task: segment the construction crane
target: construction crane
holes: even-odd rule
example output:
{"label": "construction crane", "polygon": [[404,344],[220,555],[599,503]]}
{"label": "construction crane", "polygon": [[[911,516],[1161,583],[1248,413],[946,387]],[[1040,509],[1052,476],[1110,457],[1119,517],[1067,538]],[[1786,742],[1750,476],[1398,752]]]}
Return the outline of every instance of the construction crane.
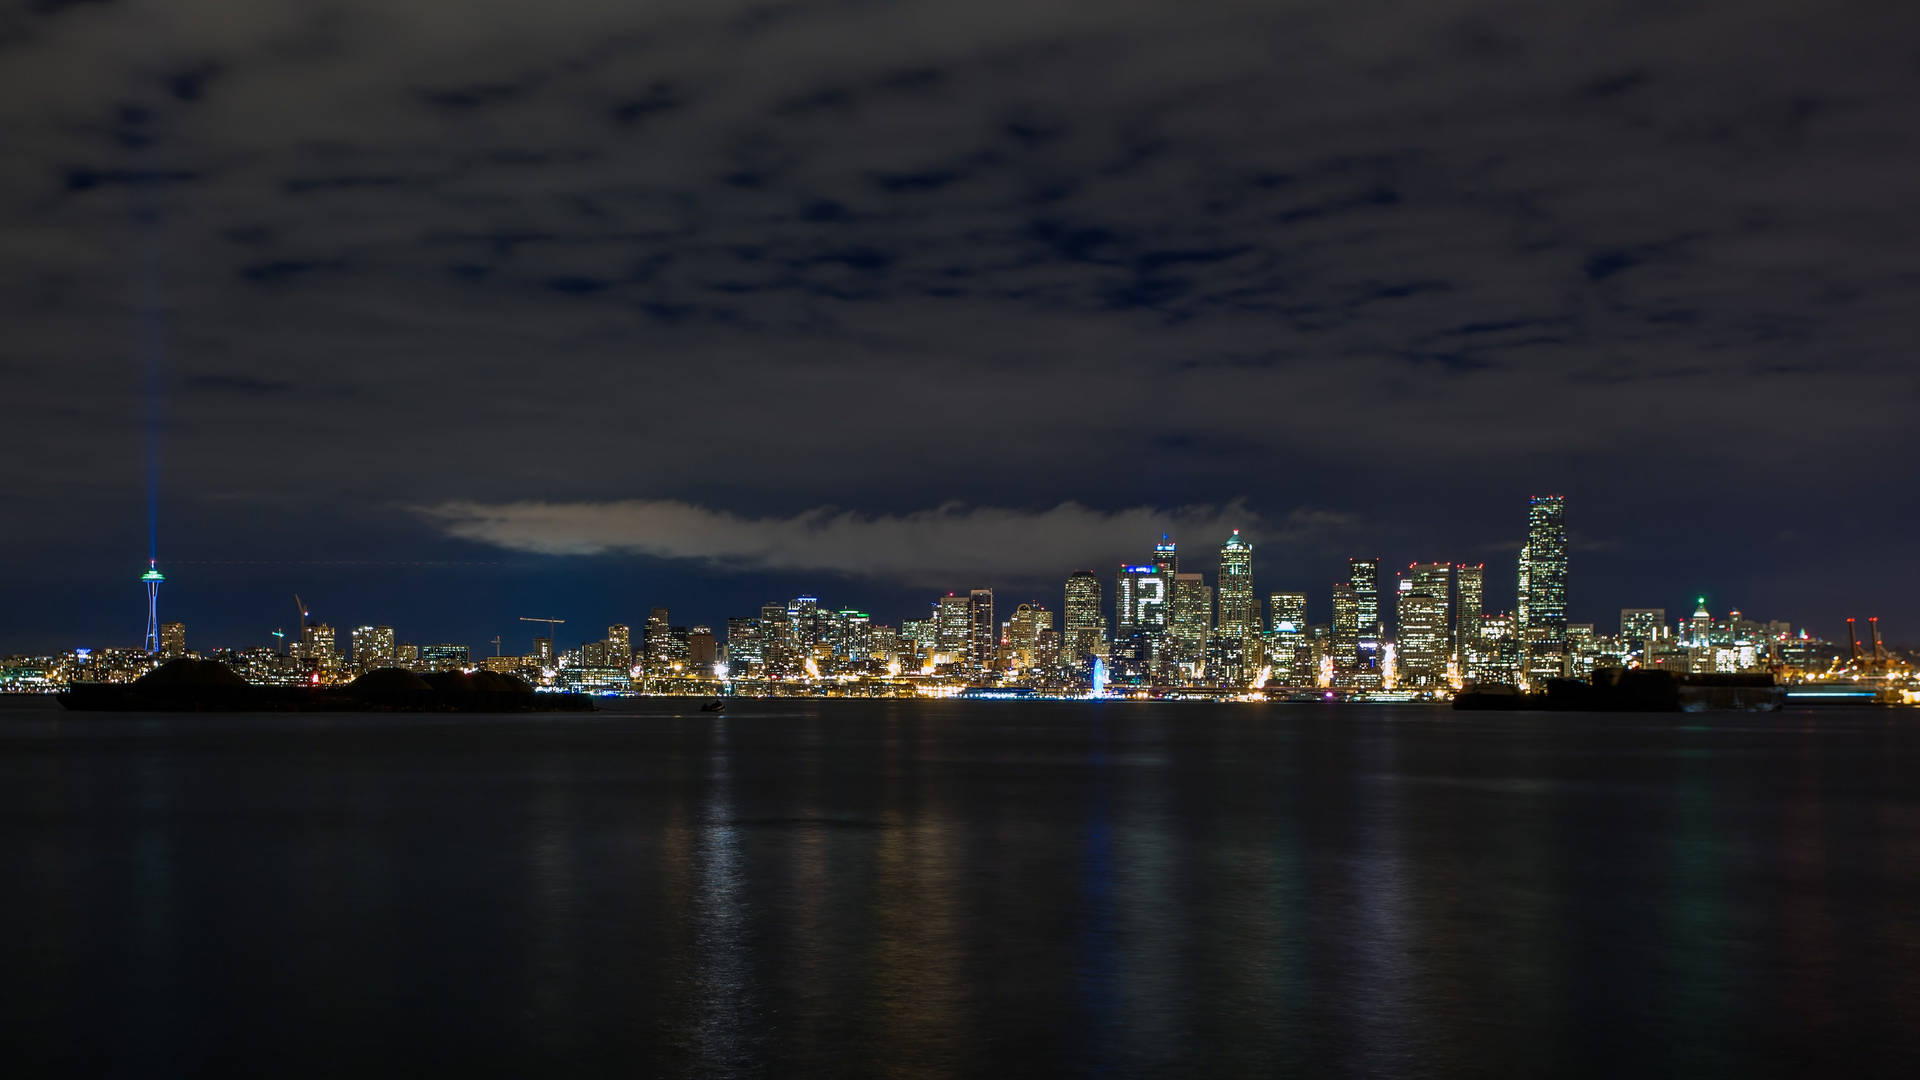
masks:
{"label": "construction crane", "polygon": [[502,640],[501,635],[497,635],[490,641],[494,645],[496,650],[494,655],[498,658],[501,654]]}
{"label": "construction crane", "polygon": [[304,633],[307,626],[307,620],[310,613],[302,601],[297,592],[294,597],[300,618],[299,624],[304,640]]}
{"label": "construction crane", "polygon": [[520,621],[549,624],[549,632],[548,637],[550,649],[557,655],[557,626],[564,624],[565,620],[561,619],[530,617],[520,617]]}

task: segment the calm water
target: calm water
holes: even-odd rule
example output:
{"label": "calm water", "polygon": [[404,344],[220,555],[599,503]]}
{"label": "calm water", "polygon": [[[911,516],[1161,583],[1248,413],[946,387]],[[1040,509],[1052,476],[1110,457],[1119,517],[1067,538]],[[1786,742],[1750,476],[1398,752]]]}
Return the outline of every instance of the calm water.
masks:
{"label": "calm water", "polygon": [[1846,1062],[1850,1073],[1908,1073],[1920,1050],[1920,713],[1877,711],[1710,717],[1472,715],[1417,708],[840,702],[740,704],[722,720],[663,702],[588,717],[78,717],[12,704],[0,708],[0,1067],[95,1074],[430,1072],[787,1075],[1116,1074],[1793,1073]]}

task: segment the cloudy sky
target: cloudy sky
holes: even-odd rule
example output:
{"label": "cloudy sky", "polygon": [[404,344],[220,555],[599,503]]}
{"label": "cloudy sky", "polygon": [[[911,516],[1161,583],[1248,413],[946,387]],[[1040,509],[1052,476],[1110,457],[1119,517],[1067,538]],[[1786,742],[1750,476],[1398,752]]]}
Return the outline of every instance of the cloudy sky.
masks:
{"label": "cloudy sky", "polygon": [[0,650],[137,642],[151,459],[168,608],[198,643],[257,643],[293,618],[293,592],[332,623],[391,622],[406,639],[526,642],[519,615],[562,615],[588,633],[667,604],[678,622],[714,622],[804,590],[892,621],[920,613],[931,590],[979,585],[1054,602],[1066,572],[1137,557],[1167,528],[1210,575],[1225,529],[1254,537],[1258,589],[1308,588],[1319,619],[1348,554],[1487,562],[1492,604],[1506,606],[1529,493],[1564,492],[1573,532],[1572,615],[1609,625],[1623,604],[1681,606],[1694,596],[1835,632],[1846,614],[1878,614],[1896,639],[1920,621],[1913,415],[1920,393],[1920,11],[1911,3],[1777,0],[1528,3],[1241,0],[688,2],[30,0],[0,8],[0,372]]}

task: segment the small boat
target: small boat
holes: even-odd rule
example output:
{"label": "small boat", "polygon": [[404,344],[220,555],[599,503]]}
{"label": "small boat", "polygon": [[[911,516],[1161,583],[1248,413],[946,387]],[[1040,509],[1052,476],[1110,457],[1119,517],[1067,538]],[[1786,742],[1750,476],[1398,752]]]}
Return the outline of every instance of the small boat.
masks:
{"label": "small boat", "polygon": [[727,707],[725,701],[720,699],[714,699],[700,706],[701,712],[716,713],[723,713]]}

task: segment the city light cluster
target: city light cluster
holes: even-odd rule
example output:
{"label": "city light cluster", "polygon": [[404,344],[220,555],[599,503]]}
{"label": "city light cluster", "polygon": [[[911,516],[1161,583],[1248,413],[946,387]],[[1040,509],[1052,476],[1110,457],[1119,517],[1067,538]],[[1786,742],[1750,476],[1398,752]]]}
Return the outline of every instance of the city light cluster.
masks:
{"label": "city light cluster", "polygon": [[[1270,590],[1263,610],[1255,590],[1254,545],[1236,530],[1218,546],[1213,579],[1186,564],[1173,537],[1161,536],[1147,562],[1120,565],[1109,578],[1088,568],[1066,576],[1058,613],[1036,599],[998,610],[992,588],[957,589],[935,598],[923,616],[883,625],[862,610],[833,607],[808,594],[763,605],[756,614],[727,619],[723,637],[706,625],[675,625],[666,608],[653,608],[637,636],[623,623],[572,649],[555,645],[562,619],[522,617],[545,630],[525,653],[472,654],[467,645],[404,643],[389,626],[358,626],[345,637],[301,608],[299,634],[283,646],[206,652],[258,686],[334,685],[383,667],[436,672],[483,669],[521,677],[539,688],[594,694],[716,694],[1020,697],[1040,695],[1403,700],[1445,698],[1471,686],[1543,690],[1551,679],[1589,680],[1603,668],[1650,668],[1692,676],[1771,674],[1786,681],[1882,679],[1891,701],[1914,692],[1907,660],[1886,648],[1872,619],[1843,651],[1783,622],[1750,619],[1737,610],[1716,617],[1701,600],[1691,615],[1670,621],[1664,608],[1623,608],[1616,633],[1567,620],[1568,550],[1564,498],[1550,494],[1529,500],[1526,538],[1518,558],[1516,611],[1486,611],[1484,564],[1412,562],[1388,585],[1377,557],[1350,558],[1346,578],[1330,584],[1330,619],[1312,622],[1307,590]],[[181,622],[157,623],[155,592],[163,578],[151,564],[145,575],[149,624],[147,648],[88,650],[0,661],[0,690],[44,693],[78,682],[128,682],[169,658],[191,655]]]}

